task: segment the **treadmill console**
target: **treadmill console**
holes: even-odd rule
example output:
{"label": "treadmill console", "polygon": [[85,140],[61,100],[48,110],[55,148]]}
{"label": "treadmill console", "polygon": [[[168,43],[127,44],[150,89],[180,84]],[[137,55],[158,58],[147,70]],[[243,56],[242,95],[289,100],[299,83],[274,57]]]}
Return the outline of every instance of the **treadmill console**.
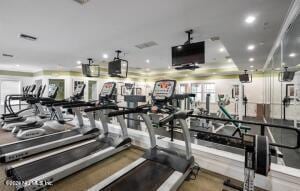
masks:
{"label": "treadmill console", "polygon": [[160,80],[155,83],[154,88],[152,95],[152,99],[156,101],[165,101],[171,99],[174,93],[176,85],[176,81],[174,80]]}
{"label": "treadmill console", "polygon": [[111,97],[114,92],[116,87],[116,83],[114,82],[107,82],[103,85],[102,89],[100,93],[100,97]]}

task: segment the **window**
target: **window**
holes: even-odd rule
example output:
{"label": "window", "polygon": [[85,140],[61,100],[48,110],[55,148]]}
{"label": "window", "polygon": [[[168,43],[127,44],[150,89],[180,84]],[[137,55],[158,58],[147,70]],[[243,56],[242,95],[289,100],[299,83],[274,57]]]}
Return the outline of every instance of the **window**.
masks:
{"label": "window", "polygon": [[[0,93],[1,105],[3,105],[4,104],[5,96],[11,94],[21,94],[21,82],[16,80],[17,81],[11,80],[0,80]],[[15,104],[19,103],[17,102],[19,101],[13,101],[10,103]]]}
{"label": "window", "polygon": [[216,99],[215,84],[213,83],[192,83],[191,86],[191,93],[196,94],[195,101],[206,102],[206,95],[209,94],[210,94],[210,102],[214,103],[215,101],[216,103]]}
{"label": "window", "polygon": [[[210,102],[214,103],[215,101],[216,103],[216,97],[215,93],[216,95],[215,88],[215,84],[211,84],[213,83],[209,84],[203,84],[203,98],[205,99],[206,95],[209,94],[210,94]],[[206,100],[204,100],[202,100],[204,101]]]}
{"label": "window", "polygon": [[202,99],[202,84],[195,83],[197,84],[192,84],[191,86],[191,90],[192,92],[191,93],[195,94],[195,101],[200,101],[201,103]]}

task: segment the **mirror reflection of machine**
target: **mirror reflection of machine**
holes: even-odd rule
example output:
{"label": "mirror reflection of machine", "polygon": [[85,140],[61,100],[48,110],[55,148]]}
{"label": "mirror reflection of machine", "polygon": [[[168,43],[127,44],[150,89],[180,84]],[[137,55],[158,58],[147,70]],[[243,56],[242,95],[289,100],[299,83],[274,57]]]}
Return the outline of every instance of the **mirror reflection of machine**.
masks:
{"label": "mirror reflection of machine", "polygon": [[120,58],[120,54],[123,52],[119,50],[116,50],[117,55],[114,59],[114,60],[108,63],[108,73],[110,77],[127,78],[128,68],[128,61]]}
{"label": "mirror reflection of machine", "polygon": [[82,74],[86,77],[100,77],[100,65],[93,64],[94,62],[95,61],[91,58],[88,58],[88,64],[82,64]]}

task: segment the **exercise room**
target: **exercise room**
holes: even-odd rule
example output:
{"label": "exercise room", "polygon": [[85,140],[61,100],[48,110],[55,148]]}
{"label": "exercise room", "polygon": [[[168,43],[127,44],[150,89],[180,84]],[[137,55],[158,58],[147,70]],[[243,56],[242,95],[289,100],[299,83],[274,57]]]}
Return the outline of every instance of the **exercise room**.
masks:
{"label": "exercise room", "polygon": [[60,191],[255,191],[300,191],[300,0],[103,0],[0,0],[0,191],[35,191],[39,190]]}

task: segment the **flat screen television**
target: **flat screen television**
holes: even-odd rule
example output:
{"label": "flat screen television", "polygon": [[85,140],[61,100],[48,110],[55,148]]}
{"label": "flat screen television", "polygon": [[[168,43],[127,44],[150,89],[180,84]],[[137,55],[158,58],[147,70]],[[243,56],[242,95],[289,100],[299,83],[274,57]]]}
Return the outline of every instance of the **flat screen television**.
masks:
{"label": "flat screen television", "polygon": [[98,65],[82,64],[82,72],[84,76],[89,77],[100,77],[100,66]]}
{"label": "flat screen television", "polygon": [[283,71],[282,81],[289,82],[293,80],[295,73],[296,72],[286,71],[284,73]]}
{"label": "flat screen television", "polygon": [[119,59],[115,59],[115,60],[108,63],[108,72],[109,76],[114,77],[125,78],[127,77],[128,67],[128,62],[127,60]]}
{"label": "flat screen television", "polygon": [[110,76],[116,76],[121,75],[122,71],[120,70],[122,69],[121,66],[121,60],[117,59],[119,60],[115,60],[108,63],[108,72]]}
{"label": "flat screen television", "polygon": [[241,83],[246,83],[250,82],[250,79],[249,74],[241,74],[240,76],[239,74],[239,79]]}
{"label": "flat screen television", "polygon": [[205,42],[203,41],[201,42],[194,43],[172,47],[172,66],[178,66],[192,64],[198,63],[199,64],[204,64],[205,62]]}

